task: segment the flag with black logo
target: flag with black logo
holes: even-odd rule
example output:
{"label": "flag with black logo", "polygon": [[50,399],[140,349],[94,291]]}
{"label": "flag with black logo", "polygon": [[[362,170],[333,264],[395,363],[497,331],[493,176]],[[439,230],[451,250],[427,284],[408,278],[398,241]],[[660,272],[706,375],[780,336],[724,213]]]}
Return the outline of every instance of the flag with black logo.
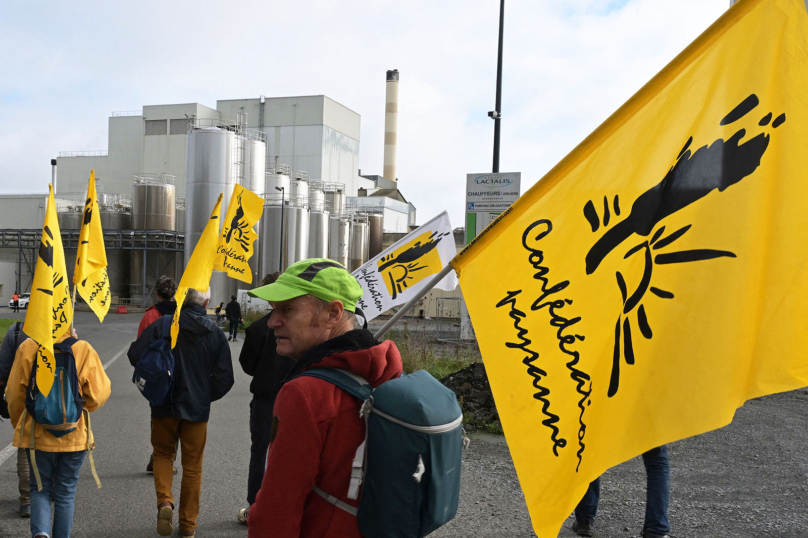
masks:
{"label": "flag with black logo", "polygon": [[723,427],[746,400],[808,385],[808,242],[804,241],[808,223],[808,98],[808,18],[803,0],[741,0],[483,232],[453,261],[472,319],[500,417],[537,535],[541,538],[554,538],[593,480],[610,468],[658,446]]}
{"label": "flag with black logo", "polygon": [[94,170],[91,170],[88,188],[80,234],[73,280],[79,294],[102,322],[109,310],[111,297],[103,233],[100,218],[95,183]]}
{"label": "flag with black logo", "polygon": [[264,202],[263,198],[237,184],[236,184],[230,199],[229,207],[221,231],[214,264],[214,269],[224,272],[229,276],[252,284],[253,275],[248,262],[254,253],[254,243],[258,236],[254,227],[262,215]]}
{"label": "flag with black logo", "polygon": [[36,381],[39,391],[46,396],[50,393],[54,378],[55,369],[53,346],[69,329],[72,323],[73,313],[61,235],[59,228],[53,189],[50,185],[48,199],[29,303],[24,326],[24,332],[39,345],[36,361],[37,366]]}

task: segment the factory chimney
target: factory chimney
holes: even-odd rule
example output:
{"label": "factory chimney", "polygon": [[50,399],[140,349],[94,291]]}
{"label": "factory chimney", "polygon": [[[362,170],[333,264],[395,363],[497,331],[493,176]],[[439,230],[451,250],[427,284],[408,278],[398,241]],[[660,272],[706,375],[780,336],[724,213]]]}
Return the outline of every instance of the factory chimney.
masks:
{"label": "factory chimney", "polygon": [[57,185],[56,186],[57,178],[57,160],[55,159],[51,159],[52,173],[52,188],[53,186],[54,195],[56,195],[56,191]]}
{"label": "factory chimney", "polygon": [[397,69],[392,70],[388,70],[386,74],[386,105],[384,159],[383,177],[392,181],[397,181],[396,174],[397,121],[398,109],[398,97],[399,73]]}

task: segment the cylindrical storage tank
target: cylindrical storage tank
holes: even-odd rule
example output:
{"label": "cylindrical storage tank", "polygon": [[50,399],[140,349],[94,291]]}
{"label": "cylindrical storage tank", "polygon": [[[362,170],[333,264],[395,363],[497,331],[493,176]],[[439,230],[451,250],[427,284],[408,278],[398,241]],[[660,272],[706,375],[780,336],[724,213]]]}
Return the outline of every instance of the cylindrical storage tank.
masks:
{"label": "cylindrical storage tank", "polygon": [[266,204],[260,222],[261,262],[261,267],[264,274],[272,273],[278,271],[282,272],[285,268],[282,262],[281,248],[287,248],[286,244],[281,245],[281,231],[282,213],[285,213],[284,208],[279,205]]}
{"label": "cylindrical storage tank", "polygon": [[309,220],[308,209],[301,207],[286,206],[284,213],[284,240],[288,247],[286,249],[286,256],[284,260],[284,269],[294,263],[308,258]]}
{"label": "cylindrical storage tank", "polygon": [[311,211],[309,214],[309,230],[308,253],[308,258],[328,258],[329,236],[329,224],[330,216],[328,212],[318,211]]}
{"label": "cylindrical storage tank", "polygon": [[266,143],[261,140],[248,140],[244,143],[247,150],[247,167],[245,177],[246,184],[242,186],[263,197],[266,186]]}
{"label": "cylindrical storage tank", "polygon": [[[267,203],[271,205],[280,205],[283,198],[287,203],[291,194],[290,182],[291,182],[289,175],[280,173],[266,173],[266,189],[265,191]],[[282,191],[277,189],[283,189]]]}
{"label": "cylindrical storage tank", "polygon": [[319,189],[310,189],[309,194],[309,206],[312,211],[325,211],[325,196],[323,191]]}
{"label": "cylindrical storage tank", "polygon": [[133,184],[132,191],[132,229],[143,230],[175,230],[176,221],[175,185],[168,183],[141,181]]}
{"label": "cylindrical storage tank", "polygon": [[[132,190],[131,230],[161,230],[174,231],[176,224],[176,190],[170,178],[157,175],[144,174],[136,175]],[[146,254],[141,250],[131,250],[129,257],[129,295],[133,300],[142,302],[145,307],[155,299],[151,293],[159,273],[174,277],[176,272],[174,253],[153,251]],[[144,299],[144,289],[147,296]]]}
{"label": "cylindrical storage tank", "polygon": [[348,268],[349,262],[350,228],[350,221],[347,217],[331,216],[329,226],[329,258],[339,263]]}
{"label": "cylindrical storage tank", "polygon": [[354,220],[350,224],[350,240],[349,263],[348,270],[353,272],[367,261],[368,235],[368,226],[367,222]]}
{"label": "cylindrical storage tank", "polygon": [[[109,281],[111,295],[119,297],[128,297],[130,290],[130,251],[121,249],[111,250],[113,249],[106,250],[107,264],[107,270]],[[103,232],[109,231],[126,230],[131,229],[131,214],[121,210],[102,210],[100,213],[100,220]]]}
{"label": "cylindrical storage tank", "polygon": [[340,185],[336,187],[327,188],[324,194],[328,210],[333,214],[340,214],[344,212],[345,206],[345,190],[344,185]]}
{"label": "cylindrical storage tank", "polygon": [[[184,261],[187,264],[200,237],[210,219],[210,215],[220,194],[223,194],[220,213],[220,224],[225,217],[232,192],[236,182],[235,173],[236,141],[234,132],[215,128],[208,129],[193,129],[188,133],[185,236]],[[210,284],[210,304],[228,303],[237,289],[238,283],[223,273],[214,271]]]}
{"label": "cylindrical storage tank", "polygon": [[298,207],[309,208],[309,186],[308,181],[300,178],[291,181],[291,195],[289,199],[291,204]]}
{"label": "cylindrical storage tank", "polygon": [[183,233],[185,232],[186,205],[184,197],[180,199],[177,199],[175,210],[175,230]]}
{"label": "cylindrical storage tank", "polygon": [[372,259],[383,251],[383,215],[377,214],[368,215],[369,226],[368,259]]}

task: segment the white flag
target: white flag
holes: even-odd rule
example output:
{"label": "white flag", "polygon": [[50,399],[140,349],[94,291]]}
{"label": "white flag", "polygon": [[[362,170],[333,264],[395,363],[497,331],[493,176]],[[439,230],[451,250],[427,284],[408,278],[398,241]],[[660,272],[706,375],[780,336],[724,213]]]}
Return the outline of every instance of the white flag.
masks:
{"label": "white flag", "polygon": [[[368,321],[395,306],[405,303],[430,282],[432,276],[440,272],[457,253],[448,214],[444,211],[353,272],[365,292],[357,305],[365,314]],[[453,291],[457,285],[457,275],[452,271],[435,287],[447,291]]]}

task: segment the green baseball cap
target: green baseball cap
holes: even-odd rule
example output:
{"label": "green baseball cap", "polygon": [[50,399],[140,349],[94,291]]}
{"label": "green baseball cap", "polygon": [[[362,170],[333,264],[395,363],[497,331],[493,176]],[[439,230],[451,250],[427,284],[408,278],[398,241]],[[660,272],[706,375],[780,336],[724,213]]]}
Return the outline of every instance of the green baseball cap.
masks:
{"label": "green baseball cap", "polygon": [[250,296],[273,302],[281,302],[305,295],[311,295],[325,301],[340,300],[347,311],[355,312],[357,302],[363,296],[363,290],[356,279],[348,271],[344,266],[330,259],[309,259],[295,263],[287,268],[274,283],[248,291]]}

